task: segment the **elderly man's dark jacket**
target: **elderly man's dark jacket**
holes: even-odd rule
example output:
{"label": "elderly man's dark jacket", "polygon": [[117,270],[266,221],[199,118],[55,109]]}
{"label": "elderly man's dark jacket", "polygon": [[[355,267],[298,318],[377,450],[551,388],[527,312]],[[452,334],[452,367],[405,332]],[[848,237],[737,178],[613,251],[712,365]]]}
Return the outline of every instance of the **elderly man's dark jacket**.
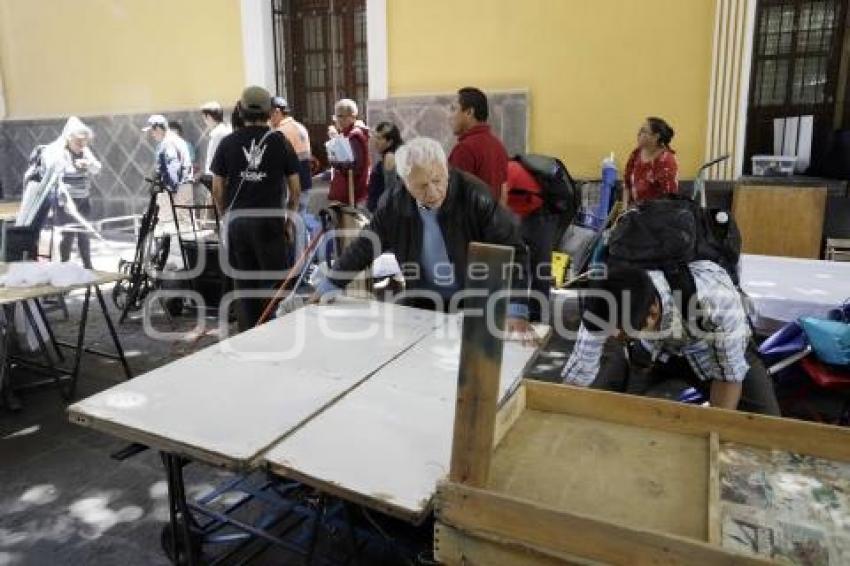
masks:
{"label": "elderly man's dark jacket", "polygon": [[[515,247],[514,261],[520,268],[510,270],[513,274],[511,285],[514,301],[525,296],[527,285],[526,249],[522,241],[517,223],[512,213],[494,201],[487,185],[470,174],[449,167],[449,177],[446,197],[438,213],[438,220],[444,239],[449,260],[454,264],[455,277],[461,289],[465,286],[469,243],[475,241]],[[337,287],[345,287],[356,273],[368,267],[380,253],[393,252],[404,270],[405,264],[419,264],[422,242],[422,223],[415,200],[405,188],[399,187],[390,194],[378,209],[364,231],[373,233],[380,243],[380,250],[373,245],[374,240],[363,234],[349,245],[335,264],[330,279]],[[411,279],[406,269],[406,289],[417,289],[422,285],[415,279]]]}

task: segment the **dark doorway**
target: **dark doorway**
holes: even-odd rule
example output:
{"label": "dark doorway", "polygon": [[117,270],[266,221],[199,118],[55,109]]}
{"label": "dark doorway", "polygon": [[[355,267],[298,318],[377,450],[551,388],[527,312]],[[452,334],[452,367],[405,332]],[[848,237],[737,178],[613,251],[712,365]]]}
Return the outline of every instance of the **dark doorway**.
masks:
{"label": "dark doorway", "polygon": [[310,134],[313,154],[324,167],[326,160],[324,145],[335,102],[341,98],[351,98],[357,102],[362,117],[365,117],[365,106],[368,96],[368,76],[366,38],[366,15],[365,0],[273,0],[272,4],[278,93],[284,93],[293,109],[294,116],[306,126]]}
{"label": "dark doorway", "polygon": [[834,139],[834,132],[850,125],[844,123],[844,93],[846,89],[846,57],[843,57],[847,14],[847,0],[759,0],[753,42],[752,67],[747,122],[747,133],[745,151],[745,168],[750,171],[752,155],[773,154],[773,120],[777,118],[808,115],[813,115],[812,166],[810,173],[820,169]]}

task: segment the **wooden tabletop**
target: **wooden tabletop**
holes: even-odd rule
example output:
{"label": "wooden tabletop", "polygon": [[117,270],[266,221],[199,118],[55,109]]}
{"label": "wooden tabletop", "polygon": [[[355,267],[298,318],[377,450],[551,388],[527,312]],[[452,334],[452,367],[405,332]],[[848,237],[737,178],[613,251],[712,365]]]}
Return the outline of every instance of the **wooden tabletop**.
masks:
{"label": "wooden tabletop", "polygon": [[[461,341],[459,319],[448,325],[456,329],[455,334],[436,331],[379,371],[362,385],[279,443],[266,454],[265,459],[272,471],[396,517],[418,524],[430,513],[432,500],[439,481],[447,476],[450,465]],[[536,348],[512,341],[504,343],[500,383],[500,399],[507,398],[536,352]]]}
{"label": "wooden tabletop", "polygon": [[21,201],[0,201],[0,221],[13,221],[15,220],[20,207]]}
{"label": "wooden tabletop", "polygon": [[312,305],[233,337],[102,392],[69,407],[71,421],[135,442],[188,457],[208,464],[236,470],[249,470],[261,464],[261,455],[283,437],[316,415],[448,320],[447,315],[375,302],[322,306]]}

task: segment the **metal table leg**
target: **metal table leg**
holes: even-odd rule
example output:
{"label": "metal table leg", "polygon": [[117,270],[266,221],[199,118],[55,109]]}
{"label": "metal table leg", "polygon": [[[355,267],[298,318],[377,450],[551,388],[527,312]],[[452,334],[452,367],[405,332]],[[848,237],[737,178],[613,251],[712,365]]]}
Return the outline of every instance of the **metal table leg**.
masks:
{"label": "metal table leg", "polygon": [[127,361],[125,354],[114,325],[108,312],[108,308],[101,291],[98,285],[94,285],[97,298],[99,303],[114,345],[117,352],[117,356],[123,367],[125,375],[128,380],[133,377]]}
{"label": "metal table leg", "polygon": [[0,352],[0,404],[5,404],[8,410],[13,411],[19,411],[22,407],[20,402],[12,389],[11,378],[11,368],[9,352],[12,342],[12,336],[14,332],[14,305],[3,305],[3,311],[5,319],[2,330],[3,334],[2,339],[2,352]]}
{"label": "metal table leg", "polygon": [[74,364],[70,376],[70,380],[68,388],[62,390],[62,395],[67,399],[71,399],[75,393],[78,378],[80,369],[82,356],[84,348],[84,344],[88,312],[90,304],[91,286],[87,287],[81,312],[75,355]]}
{"label": "metal table leg", "polygon": [[193,566],[200,563],[200,538],[198,533],[193,531],[192,519],[186,499],[184,480],[182,470],[185,462],[181,457],[165,452],[161,453],[167,476],[171,532],[170,547],[172,560],[175,564]]}
{"label": "metal table leg", "polygon": [[[30,326],[35,334],[38,344],[39,350],[41,351],[48,368],[56,369],[56,365],[50,355],[49,350],[39,327],[30,305],[28,301],[21,301],[21,305]],[[54,372],[56,385],[59,386],[61,378],[60,372]],[[47,320],[43,319],[45,326],[47,326]]]}
{"label": "metal table leg", "polygon": [[[46,314],[45,310],[41,304],[40,299],[35,299],[34,302],[39,315],[44,322],[49,338],[60,364],[64,362],[64,356],[62,353]],[[69,318],[66,307],[65,312],[65,319]]]}

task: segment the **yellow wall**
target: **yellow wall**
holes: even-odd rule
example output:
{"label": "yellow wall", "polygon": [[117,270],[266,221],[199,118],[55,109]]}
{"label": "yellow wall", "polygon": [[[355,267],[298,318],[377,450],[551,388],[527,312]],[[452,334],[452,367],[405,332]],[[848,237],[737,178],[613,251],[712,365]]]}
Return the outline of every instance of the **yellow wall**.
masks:
{"label": "yellow wall", "polygon": [[530,150],[561,156],[574,176],[598,176],[600,161],[607,152],[615,151],[621,168],[634,145],[638,128],[647,115],[660,115],[676,129],[673,147],[677,149],[682,177],[693,176],[704,153],[705,144],[715,0],[388,0],[388,76],[390,96],[454,91],[463,86],[477,86],[485,90],[528,89],[530,93]]}
{"label": "yellow wall", "polygon": [[239,0],[0,0],[0,59],[8,118],[46,117],[169,110],[196,108],[206,100],[217,99],[226,106],[237,98],[244,81]]}

